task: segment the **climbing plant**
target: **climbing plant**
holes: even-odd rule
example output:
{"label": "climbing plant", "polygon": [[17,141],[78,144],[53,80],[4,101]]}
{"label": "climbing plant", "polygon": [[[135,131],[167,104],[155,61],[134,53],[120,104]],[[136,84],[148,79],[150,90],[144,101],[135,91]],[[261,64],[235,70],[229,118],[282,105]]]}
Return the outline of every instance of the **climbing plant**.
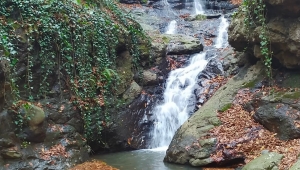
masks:
{"label": "climbing plant", "polygon": [[266,6],[263,0],[244,0],[242,4],[242,13],[243,11],[245,17],[244,22],[248,32],[249,34],[251,29],[252,30],[258,27],[260,28],[259,34],[260,42],[260,47],[261,53],[263,57],[264,63],[266,67],[266,72],[268,77],[271,78],[272,74],[272,67],[271,69],[272,61],[272,53],[270,50],[270,46],[271,44],[268,35],[268,28],[266,24]]}
{"label": "climbing plant", "polygon": [[[93,137],[95,133],[100,134],[102,129],[106,126],[109,119],[109,115],[106,110],[105,106],[110,105],[109,101],[113,101],[114,95],[117,90],[116,87],[119,82],[119,78],[115,70],[115,62],[117,55],[116,50],[120,44],[119,40],[124,39],[122,43],[130,50],[133,57],[135,68],[138,68],[140,52],[138,47],[139,39],[145,38],[140,25],[132,20],[131,16],[125,13],[111,0],[91,0],[87,1],[73,0],[5,0],[0,2],[0,52],[1,60],[6,60],[10,62],[12,73],[17,73],[17,68],[26,65],[25,73],[20,78],[17,74],[12,74],[10,78],[11,84],[14,85],[13,91],[17,94],[15,100],[26,97],[30,100],[38,99],[46,96],[50,93],[58,92],[61,98],[67,90],[71,92],[71,100],[81,111],[84,122],[85,134],[89,141],[100,140]],[[40,77],[34,77],[33,71],[40,72]],[[21,88],[15,84],[24,84]]]}

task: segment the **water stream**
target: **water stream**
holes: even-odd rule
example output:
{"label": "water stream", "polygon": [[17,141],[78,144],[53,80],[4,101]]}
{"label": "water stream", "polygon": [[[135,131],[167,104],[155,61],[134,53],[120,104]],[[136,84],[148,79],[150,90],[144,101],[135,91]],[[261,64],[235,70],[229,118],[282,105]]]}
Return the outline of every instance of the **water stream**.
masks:
{"label": "water stream", "polygon": [[188,119],[189,115],[187,108],[189,104],[189,100],[195,88],[196,82],[197,84],[198,75],[205,67],[207,63],[205,59],[206,52],[202,52],[204,53],[197,54],[191,57],[190,61],[188,66],[171,71],[166,82],[164,94],[164,100],[162,104],[156,106],[153,111],[153,114],[156,118],[152,139],[151,148],[164,147],[169,145],[174,135],[176,130]]}
{"label": "water stream", "polygon": [[220,24],[218,31],[218,34],[215,45],[216,48],[223,48],[227,46],[228,46],[228,36],[227,32],[229,24],[229,23],[226,18],[225,18],[223,14],[220,18],[221,21]]}
{"label": "water stream", "polygon": [[165,34],[176,34],[176,30],[177,24],[176,20],[172,20],[169,24],[166,30]]}
{"label": "water stream", "polygon": [[[165,152],[173,137],[176,131],[188,118],[190,113],[188,112],[187,107],[194,90],[195,90],[199,73],[204,69],[208,61],[205,60],[206,52],[201,52],[203,53],[196,54],[190,57],[188,64],[183,68],[179,68],[170,72],[165,84],[164,98],[163,102],[154,107],[152,113],[155,118],[154,129],[151,135],[152,139],[150,146],[151,149],[144,149],[135,151],[115,153],[104,155],[99,155],[92,158],[94,159],[100,159],[121,170],[194,170],[202,168],[180,165],[176,165],[163,162]],[[216,48],[223,48],[228,45],[227,38],[227,34],[228,22],[224,16],[222,15],[217,37],[214,46]],[[165,32],[167,34],[176,34],[177,22],[173,19],[169,24]],[[195,14],[205,14],[201,4],[201,0],[194,0]],[[170,11],[170,7],[167,0],[162,0],[167,8],[169,14]]]}
{"label": "water stream", "polygon": [[194,0],[194,4],[195,12],[196,15],[200,14],[204,14],[203,5],[202,4],[202,0]]}
{"label": "water stream", "polygon": [[105,155],[98,155],[92,158],[101,160],[112,166],[121,170],[201,170],[201,168],[197,167],[193,167],[184,165],[180,165],[163,162],[163,159],[165,155],[165,150],[142,149],[142,150],[133,151],[125,152],[113,153]]}

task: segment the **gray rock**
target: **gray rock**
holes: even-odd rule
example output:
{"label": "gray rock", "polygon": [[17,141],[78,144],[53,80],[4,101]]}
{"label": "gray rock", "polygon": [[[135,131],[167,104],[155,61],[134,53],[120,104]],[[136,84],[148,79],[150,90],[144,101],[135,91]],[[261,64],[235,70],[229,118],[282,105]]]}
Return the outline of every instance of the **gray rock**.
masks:
{"label": "gray rock", "polygon": [[149,70],[144,70],[142,74],[143,76],[142,81],[144,85],[154,85],[158,83],[158,78],[157,74]]}
{"label": "gray rock", "polygon": [[18,159],[22,158],[22,155],[19,151],[10,149],[4,149],[6,150],[2,150],[1,153],[2,157],[8,159]]}
{"label": "gray rock", "polygon": [[193,166],[202,166],[207,165],[213,162],[213,159],[211,158],[201,159],[197,159],[191,158],[193,159],[190,159],[189,163]]}
{"label": "gray rock", "polygon": [[175,35],[168,35],[170,39],[170,41],[167,47],[167,55],[174,55],[187,54],[191,54],[198,53],[203,50],[203,46],[198,39],[193,37],[184,35],[177,34]]}
{"label": "gray rock", "polygon": [[292,168],[291,166],[289,170],[300,170],[300,160],[299,160],[294,164],[293,164]]}
{"label": "gray rock", "polygon": [[[299,117],[300,109],[300,102],[296,99],[298,99],[300,95],[300,91],[295,91],[285,92],[279,91],[281,92],[276,92],[263,96],[261,92],[253,96],[253,99],[244,106],[252,109],[249,110],[255,110],[255,114],[252,117],[270,131],[277,133],[277,137],[283,140],[287,140],[291,139],[300,138],[299,120],[300,116]],[[292,78],[287,78],[287,75],[284,79],[280,79],[281,83],[286,87],[291,87],[289,86],[291,83],[295,84],[294,79],[298,79],[298,75]]]}
{"label": "gray rock", "polygon": [[294,113],[299,111],[294,109],[293,109],[288,106],[290,105],[282,104],[282,106],[277,109],[277,105],[279,105],[279,103],[268,103],[258,108],[254,115],[254,119],[264,126],[264,127],[273,132],[277,133],[277,137],[278,137],[283,140],[293,139],[298,138],[300,137],[300,131],[298,127],[296,126],[294,122],[297,121],[292,116],[292,115],[286,113]]}
{"label": "gray rock", "polygon": [[283,157],[283,155],[273,152],[272,152],[262,155],[255,159],[251,161],[242,168],[242,170],[279,170],[279,168],[278,166],[281,161],[281,160]]}
{"label": "gray rock", "polygon": [[19,113],[24,116],[24,120],[22,121],[27,121],[27,126],[21,129],[23,131],[20,133],[20,137],[30,142],[43,142],[46,136],[46,129],[44,125],[45,118],[45,114],[44,110],[39,107],[36,106],[29,103],[25,103],[27,104],[23,104],[19,110]]}
{"label": "gray rock", "polygon": [[123,99],[128,100],[132,100],[137,97],[140,93],[142,89],[135,81],[131,81],[133,82],[131,83],[129,88],[127,89],[123,95]]}
{"label": "gray rock", "polygon": [[[270,5],[267,6],[268,14],[268,21],[267,25],[268,29],[268,37],[272,45],[272,56],[278,59],[278,60],[284,67],[292,69],[298,69],[300,64],[300,42],[299,31],[300,27],[299,18],[295,17],[300,15],[300,6],[298,1],[294,0],[285,1],[275,0],[267,0]],[[260,40],[259,36],[261,31],[261,27],[250,28],[249,33],[246,31],[246,27],[244,23],[244,16],[239,12],[236,17],[233,18],[231,23],[229,27],[229,42],[235,49],[239,51],[243,51],[247,47],[248,50],[252,51],[257,58],[263,58],[259,48]],[[281,15],[282,11],[285,15]]]}
{"label": "gray rock", "polygon": [[19,112],[25,116],[28,121],[29,126],[33,128],[36,126],[40,125],[45,119],[45,114],[43,110],[39,107],[36,106],[29,103],[28,104],[24,104],[20,109]]}

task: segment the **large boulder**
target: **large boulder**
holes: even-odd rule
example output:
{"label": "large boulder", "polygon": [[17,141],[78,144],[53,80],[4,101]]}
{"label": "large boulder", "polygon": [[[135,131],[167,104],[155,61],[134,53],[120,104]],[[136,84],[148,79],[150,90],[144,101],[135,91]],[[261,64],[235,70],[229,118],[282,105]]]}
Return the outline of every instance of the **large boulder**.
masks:
{"label": "large boulder", "polygon": [[233,97],[236,92],[242,85],[247,83],[258,77],[263,70],[263,66],[259,63],[257,65],[253,66],[248,69],[243,70],[232,79],[228,80],[227,84],[220,88],[209,101],[208,101],[181,126],[177,131],[170,144],[165,156],[164,161],[176,163],[181,164],[186,164],[188,163],[194,166],[202,166],[215,162],[210,156],[216,149],[216,141],[214,137],[202,139],[205,136],[209,136],[209,130],[216,126],[220,125],[220,121],[217,116],[216,110],[219,110],[233,101]]}
{"label": "large boulder", "polygon": [[[43,142],[46,136],[46,129],[43,123],[45,119],[45,114],[43,109],[32,104],[27,102],[28,103],[23,104],[19,110],[18,114],[23,117],[23,120],[16,120],[19,121],[23,121],[25,126],[26,127],[21,127],[22,133],[21,131],[20,137],[25,140],[31,142]],[[22,125],[22,122],[19,122],[20,125],[18,126]],[[17,119],[20,118],[19,116]]]}
{"label": "large boulder", "polygon": [[203,46],[198,39],[193,37],[184,35],[177,34],[175,35],[166,35],[168,36],[170,40],[168,45],[167,48],[167,54],[170,55],[176,55],[187,54],[191,54],[198,53],[203,50]]}
{"label": "large boulder", "polygon": [[249,111],[254,111],[255,113],[253,116],[254,119],[261,124],[268,130],[276,133],[278,138],[282,140],[288,140],[293,139],[300,138],[300,120],[299,122],[300,114],[300,104],[299,99],[300,95],[300,91],[298,90],[300,77],[298,72],[287,72],[279,76],[278,74],[275,78],[275,81],[283,88],[287,89],[291,88],[294,90],[284,90],[284,89],[270,93],[264,93],[260,92],[253,96],[252,100],[247,103],[244,107]]}
{"label": "large boulder", "polygon": [[123,95],[123,99],[131,101],[137,97],[139,95],[142,90],[142,88],[134,81],[133,80],[130,86],[125,92]]}
{"label": "large boulder", "polygon": [[[298,138],[300,137],[300,130],[299,126],[300,122],[298,121],[299,117],[294,113],[299,113],[299,110],[297,109],[292,108],[292,106],[288,104],[274,103],[269,103],[263,105],[258,108],[254,115],[254,119],[264,126],[267,129],[273,132],[277,133],[277,135],[280,139],[285,140],[293,139]],[[292,105],[295,106],[296,104]]]}

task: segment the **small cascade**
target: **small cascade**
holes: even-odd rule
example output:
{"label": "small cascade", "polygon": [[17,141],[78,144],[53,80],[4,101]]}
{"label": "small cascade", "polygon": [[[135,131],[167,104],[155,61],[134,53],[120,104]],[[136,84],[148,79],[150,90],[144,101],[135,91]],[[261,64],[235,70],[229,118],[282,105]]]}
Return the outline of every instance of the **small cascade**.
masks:
{"label": "small cascade", "polygon": [[200,14],[204,14],[204,11],[202,5],[201,0],[194,0],[194,4],[195,12],[196,15]]}
{"label": "small cascade", "polygon": [[218,35],[216,39],[215,47],[218,48],[226,48],[224,47],[228,46],[228,36],[227,31],[229,24],[229,23],[226,18],[225,18],[223,14],[220,18],[221,21],[220,24],[218,32]]}
{"label": "small cascade", "polygon": [[189,65],[184,68],[179,68],[170,72],[169,76],[167,80],[164,95],[164,100],[162,104],[156,106],[153,111],[156,121],[154,124],[154,130],[152,136],[153,140],[150,147],[153,148],[161,147],[169,145],[176,130],[188,119],[189,115],[187,108],[189,101],[193,94],[198,77],[198,75],[205,67],[207,63],[205,59],[206,54],[204,51],[203,53],[197,54],[191,57]]}
{"label": "small cascade", "polygon": [[168,34],[175,34],[176,32],[177,22],[174,20],[172,20],[169,24],[167,28],[165,33]]}

